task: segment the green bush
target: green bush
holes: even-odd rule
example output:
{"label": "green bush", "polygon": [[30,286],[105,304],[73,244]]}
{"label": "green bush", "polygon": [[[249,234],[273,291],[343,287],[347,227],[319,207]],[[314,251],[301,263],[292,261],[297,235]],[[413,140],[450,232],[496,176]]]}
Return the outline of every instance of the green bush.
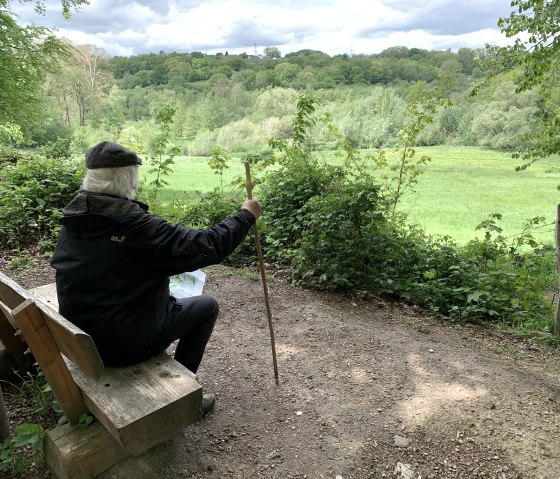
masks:
{"label": "green bush", "polygon": [[40,240],[44,246],[57,237],[59,229],[59,220],[62,215],[61,210],[72,198],[80,187],[83,168],[70,161],[51,159],[47,159],[38,156],[21,160],[15,165],[6,167],[0,171],[1,180],[0,189],[0,246],[14,248],[37,244]]}
{"label": "green bush", "polygon": [[[223,194],[220,188],[216,188],[208,193],[199,193],[198,199],[190,204],[186,209],[185,213],[180,223],[187,227],[200,228],[202,229],[211,227],[219,223],[238,210],[244,198],[241,194],[237,194],[233,192]],[[254,237],[250,234],[237,249],[228,258],[227,262],[231,264],[246,264],[252,262],[256,259],[256,254]]]}
{"label": "green bush", "polygon": [[297,217],[301,226],[301,233],[295,242],[296,250],[293,260],[293,271],[296,282],[306,284],[316,284],[332,289],[360,288],[370,283],[378,261],[378,243],[386,222],[380,212],[378,192],[374,185],[360,182],[355,183],[344,179],[331,184],[329,188],[312,197],[299,209]]}
{"label": "green bush", "polygon": [[198,193],[198,199],[187,206],[182,222],[186,226],[197,228],[208,228],[222,221],[223,219],[237,211],[242,201],[241,197],[233,193],[222,195],[220,188],[216,188],[209,193]]}
{"label": "green bush", "polygon": [[496,321],[516,327],[551,332],[553,309],[553,303],[544,296],[547,288],[553,287],[555,280],[553,251],[536,242],[530,232],[530,228],[542,222],[542,218],[535,218],[529,221],[523,233],[512,242],[508,243],[507,239],[500,235],[501,231],[498,225],[501,215],[491,215],[490,219],[478,226],[486,230],[484,239],[475,239],[457,251],[458,260],[450,275],[455,284],[454,290],[462,297],[463,303],[450,305],[447,315],[459,319]]}
{"label": "green bush", "polygon": [[71,144],[72,142],[70,138],[58,138],[48,143],[42,148],[43,155],[48,158],[57,159],[63,159],[67,160],[72,157]]}
{"label": "green bush", "polygon": [[72,136],[72,128],[65,123],[57,120],[52,120],[33,129],[31,139],[38,146],[44,146],[62,139],[71,140]]}
{"label": "green bush", "polygon": [[268,260],[285,262],[295,256],[297,248],[296,243],[302,238],[304,221],[307,221],[305,207],[311,199],[329,190],[341,180],[343,173],[342,168],[310,162],[306,164],[298,163],[289,163],[280,169],[270,171],[265,177],[259,193],[259,199],[263,205],[263,209],[266,213],[262,218],[263,230],[266,241],[266,254]]}
{"label": "green bush", "polygon": [[14,165],[18,163],[18,161],[25,159],[28,156],[19,149],[11,146],[0,145],[0,170],[10,165]]}

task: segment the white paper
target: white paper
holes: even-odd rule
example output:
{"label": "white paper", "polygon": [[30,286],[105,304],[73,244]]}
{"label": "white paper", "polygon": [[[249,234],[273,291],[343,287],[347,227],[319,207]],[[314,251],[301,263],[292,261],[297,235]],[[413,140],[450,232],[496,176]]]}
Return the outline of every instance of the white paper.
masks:
{"label": "white paper", "polygon": [[183,273],[182,274],[170,277],[170,294],[177,299],[188,297],[201,295],[205,283],[206,275],[201,269],[196,271]]}

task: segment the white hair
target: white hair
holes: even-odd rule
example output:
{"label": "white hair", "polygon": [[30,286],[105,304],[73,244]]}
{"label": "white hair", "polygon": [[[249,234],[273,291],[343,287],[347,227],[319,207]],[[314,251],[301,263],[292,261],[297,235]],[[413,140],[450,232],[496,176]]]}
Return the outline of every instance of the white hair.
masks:
{"label": "white hair", "polygon": [[130,165],[130,166],[110,168],[104,168],[88,169],[83,181],[83,189],[87,191],[109,194],[129,199],[134,199],[138,189],[138,165]]}

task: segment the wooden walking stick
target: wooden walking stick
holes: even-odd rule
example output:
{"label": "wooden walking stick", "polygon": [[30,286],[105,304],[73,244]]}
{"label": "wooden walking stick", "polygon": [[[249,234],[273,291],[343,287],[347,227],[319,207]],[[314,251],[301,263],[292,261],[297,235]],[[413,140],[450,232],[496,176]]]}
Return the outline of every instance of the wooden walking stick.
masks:
{"label": "wooden walking stick", "polygon": [[[272,321],[272,316],[269,298],[264,262],[257,225],[256,222],[253,227],[256,245],[257,254],[259,262],[261,276],[268,319],[271,341],[272,354],[275,379],[276,384],[279,384],[277,360],[276,358],[275,339]],[[245,162],[246,181],[245,183],[248,199],[252,199],[253,182],[251,178],[250,167],[249,162]]]}

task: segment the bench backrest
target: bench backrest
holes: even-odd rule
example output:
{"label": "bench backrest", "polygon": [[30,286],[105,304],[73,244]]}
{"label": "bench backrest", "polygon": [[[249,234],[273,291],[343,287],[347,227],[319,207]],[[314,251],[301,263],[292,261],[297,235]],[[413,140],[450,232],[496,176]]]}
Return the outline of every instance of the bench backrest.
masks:
{"label": "bench backrest", "polygon": [[85,373],[96,380],[101,376],[104,366],[100,356],[91,337],[79,328],[67,320],[56,311],[5,275],[0,272],[0,301],[9,309],[13,310],[27,301],[35,303],[55,342],[62,354],[72,361]]}

